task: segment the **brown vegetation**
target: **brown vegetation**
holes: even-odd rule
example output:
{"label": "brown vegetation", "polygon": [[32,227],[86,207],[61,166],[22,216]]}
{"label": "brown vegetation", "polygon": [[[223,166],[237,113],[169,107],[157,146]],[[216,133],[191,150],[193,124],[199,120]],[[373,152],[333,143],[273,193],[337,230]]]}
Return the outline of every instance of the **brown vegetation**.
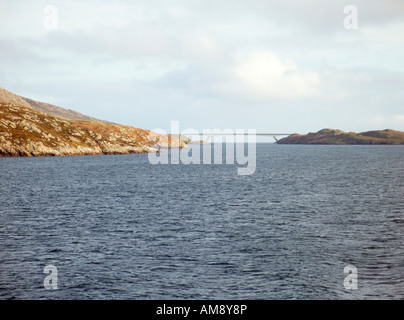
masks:
{"label": "brown vegetation", "polygon": [[324,129],[314,133],[308,133],[307,135],[295,134],[289,136],[279,140],[278,144],[369,144],[404,144],[404,132],[389,129],[383,130],[364,132],[360,133],[350,132],[345,132],[341,130]]}
{"label": "brown vegetation", "polygon": [[79,155],[121,154],[155,152],[160,148],[181,148],[186,147],[185,143],[178,139],[157,134],[148,130],[98,121],[67,120],[37,111],[29,107],[7,103],[0,103],[0,156],[56,156]]}

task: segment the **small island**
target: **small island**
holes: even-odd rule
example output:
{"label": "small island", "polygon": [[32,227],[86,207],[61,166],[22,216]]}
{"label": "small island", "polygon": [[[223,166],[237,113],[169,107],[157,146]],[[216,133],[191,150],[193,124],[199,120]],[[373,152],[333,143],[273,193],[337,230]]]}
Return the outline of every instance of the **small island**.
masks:
{"label": "small island", "polygon": [[352,132],[345,132],[341,130],[327,129],[323,129],[315,133],[311,132],[305,135],[298,134],[296,133],[282,139],[277,142],[279,144],[319,144],[350,145],[404,145],[404,132],[390,129],[371,131],[358,133]]}

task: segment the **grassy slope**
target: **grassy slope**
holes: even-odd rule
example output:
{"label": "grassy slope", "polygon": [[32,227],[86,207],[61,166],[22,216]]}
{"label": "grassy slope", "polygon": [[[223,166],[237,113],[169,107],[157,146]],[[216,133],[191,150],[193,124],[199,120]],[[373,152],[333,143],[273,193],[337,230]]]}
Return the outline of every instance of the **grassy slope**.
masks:
{"label": "grassy slope", "polygon": [[345,132],[340,130],[324,129],[315,133],[311,133],[304,135],[295,134],[279,140],[278,144],[404,144],[404,132],[392,130],[390,129],[358,133],[352,132]]}
{"label": "grassy slope", "polygon": [[0,155],[9,156],[68,155],[141,153],[150,151],[150,147],[158,141],[172,141],[147,130],[127,126],[95,121],[70,121],[39,112],[27,107],[1,103],[0,108]]}

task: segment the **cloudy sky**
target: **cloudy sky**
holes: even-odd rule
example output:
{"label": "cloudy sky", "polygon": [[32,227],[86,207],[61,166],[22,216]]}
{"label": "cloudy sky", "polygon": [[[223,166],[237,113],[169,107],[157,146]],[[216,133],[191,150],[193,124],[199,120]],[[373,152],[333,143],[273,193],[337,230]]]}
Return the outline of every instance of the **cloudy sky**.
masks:
{"label": "cloudy sky", "polygon": [[[211,128],[255,129],[259,132],[308,132],[328,128],[356,131],[391,128],[404,131],[404,1],[400,0],[282,0],[209,0],[85,1],[40,1],[0,0],[0,87],[24,96],[75,110],[102,119],[148,129],[162,128],[170,131],[170,120],[179,120],[181,129],[192,128],[199,130]],[[345,29],[344,21],[352,27],[354,11],[343,12],[346,5],[355,5],[358,14],[357,29]]]}

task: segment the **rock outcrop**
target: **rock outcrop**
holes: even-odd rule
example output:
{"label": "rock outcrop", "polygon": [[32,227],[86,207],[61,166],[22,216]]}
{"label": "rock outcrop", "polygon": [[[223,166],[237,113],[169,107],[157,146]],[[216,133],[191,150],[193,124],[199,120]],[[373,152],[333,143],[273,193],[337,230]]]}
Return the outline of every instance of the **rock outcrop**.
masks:
{"label": "rock outcrop", "polygon": [[0,156],[67,156],[113,154],[122,154],[158,152],[160,148],[187,148],[186,144],[177,138],[152,132],[152,131],[95,120],[69,120],[35,110],[29,106],[23,106],[24,102],[13,96],[12,103],[0,103]]}
{"label": "rock outcrop", "polygon": [[35,101],[31,99],[20,96],[13,93],[2,88],[0,88],[0,103],[6,104],[10,103],[15,105],[28,107],[41,112],[61,118],[67,120],[74,120],[95,121],[99,121],[104,122],[104,121],[85,115],[73,110],[67,109],[50,104],[42,102]]}

